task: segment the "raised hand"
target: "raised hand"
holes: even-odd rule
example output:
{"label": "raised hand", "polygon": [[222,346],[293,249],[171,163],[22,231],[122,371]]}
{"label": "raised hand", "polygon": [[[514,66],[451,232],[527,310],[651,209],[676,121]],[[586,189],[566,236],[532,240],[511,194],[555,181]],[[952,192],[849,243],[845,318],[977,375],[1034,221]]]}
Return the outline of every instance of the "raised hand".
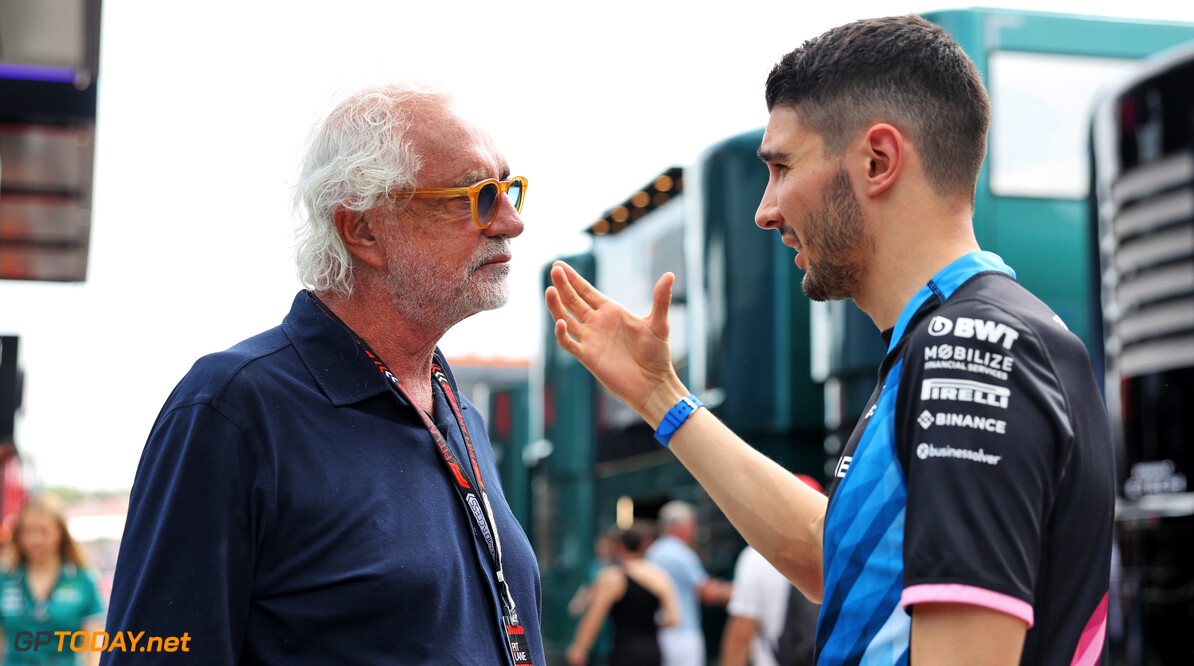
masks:
{"label": "raised hand", "polygon": [[[790,472],[737,437],[707,409],[696,410],[670,441],[669,449],[693,475],[748,542],[773,563],[811,599],[820,600],[822,592],[822,540],[826,497],[797,480]],[[551,269],[552,286],[544,294],[555,323],[554,334],[560,347],[578,359],[610,392],[624,401],[656,429],[665,414],[689,392],[680,381],[671,363],[667,316],[674,276],[666,272],[655,285],[651,313],[639,318],[592,286],[569,266],[557,261]]]}
{"label": "raised hand", "polygon": [[654,286],[652,312],[646,317],[638,317],[594,287],[566,263],[556,261],[551,270],[552,286],[547,288],[545,296],[548,308],[555,322],[554,334],[560,347],[574,356],[611,392],[643,417],[654,427],[675,402],[688,393],[676,374],[670,357],[668,312],[675,275],[666,272]]}

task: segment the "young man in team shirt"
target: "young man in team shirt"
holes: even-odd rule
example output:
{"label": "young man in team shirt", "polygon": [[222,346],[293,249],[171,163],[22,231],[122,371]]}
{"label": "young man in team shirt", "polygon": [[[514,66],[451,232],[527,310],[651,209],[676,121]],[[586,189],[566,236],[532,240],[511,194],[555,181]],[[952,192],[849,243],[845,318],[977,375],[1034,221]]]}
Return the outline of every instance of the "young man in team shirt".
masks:
{"label": "young man in team shirt", "polygon": [[771,175],[755,218],[758,227],[777,230],[805,273],[801,287],[814,301],[850,298],[873,319],[888,350],[874,395],[843,452],[826,496],[810,489],[729,431],[680,382],[669,357],[667,313],[673,277],[666,273],[655,286],[652,313],[641,319],[610,300],[562,263],[555,266],[546,296],[558,343],[652,425],[750,543],[822,608],[817,637],[818,663],[1011,664],[1096,664],[1104,648],[1114,500],[1111,439],[1102,400],[1085,348],[1052,311],[1016,282],[1012,268],[978,246],[973,230],[974,193],[985,150],[991,108],[977,70],[959,46],[938,26],[912,16],[859,21],[831,30],[784,57],[768,77],[766,95],[770,116],[759,152]]}

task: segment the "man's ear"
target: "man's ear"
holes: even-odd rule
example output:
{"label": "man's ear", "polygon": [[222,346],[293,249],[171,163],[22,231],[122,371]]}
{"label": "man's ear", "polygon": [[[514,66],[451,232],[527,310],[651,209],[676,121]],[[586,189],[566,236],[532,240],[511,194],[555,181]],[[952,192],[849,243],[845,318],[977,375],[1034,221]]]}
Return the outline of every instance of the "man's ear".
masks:
{"label": "man's ear", "polygon": [[905,136],[898,128],[886,123],[877,123],[869,128],[864,137],[862,147],[867,170],[865,181],[865,193],[870,196],[878,196],[890,188],[898,179],[902,171],[909,147]]}
{"label": "man's ear", "polygon": [[348,251],[353,255],[369,265],[380,266],[384,264],[383,252],[371,226],[370,216],[365,212],[352,210],[341,204],[337,208],[334,214],[334,223],[338,234]]}

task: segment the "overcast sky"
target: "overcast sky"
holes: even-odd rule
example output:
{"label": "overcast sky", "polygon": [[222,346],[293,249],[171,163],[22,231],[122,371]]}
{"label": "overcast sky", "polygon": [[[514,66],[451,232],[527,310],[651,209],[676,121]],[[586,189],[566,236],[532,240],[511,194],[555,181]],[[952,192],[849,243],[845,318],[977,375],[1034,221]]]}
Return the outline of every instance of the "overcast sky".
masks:
{"label": "overcast sky", "polygon": [[[528,358],[537,353],[544,316],[538,274],[547,260],[589,247],[581,230],[669,166],[690,164],[710,143],[766,124],[761,84],[781,55],[835,24],[869,16],[937,10],[954,6],[905,1],[812,3],[787,1],[667,2],[608,0],[591,4],[542,1],[425,3],[344,0],[336,2],[213,0],[201,3],[106,0],[103,15],[90,264],[86,283],[69,285],[0,281],[0,333],[19,335],[26,379],[24,410],[17,422],[17,441],[27,465],[43,483],[93,489],[129,488],[145,438],[163,401],[198,356],[220,350],[280,322],[300,286],[294,274],[291,193],[302,145],[311,126],[340,94],[361,84],[400,76],[434,81],[454,93],[462,112],[490,132],[516,172],[529,178],[525,234],[515,241],[509,306],[476,316],[456,327],[440,344],[450,356]],[[1194,21],[1194,3],[1042,0],[1034,3],[991,2],[986,5]]]}

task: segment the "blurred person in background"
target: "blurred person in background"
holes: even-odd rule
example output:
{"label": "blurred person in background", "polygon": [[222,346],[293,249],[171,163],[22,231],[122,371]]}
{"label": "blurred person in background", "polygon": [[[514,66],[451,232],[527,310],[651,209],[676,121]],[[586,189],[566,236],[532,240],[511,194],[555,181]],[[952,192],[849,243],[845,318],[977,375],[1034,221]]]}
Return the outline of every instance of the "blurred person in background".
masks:
{"label": "blurred person in background", "polygon": [[0,581],[0,621],[3,627],[4,665],[56,665],[99,664],[100,652],[87,650],[75,652],[69,644],[80,645],[68,635],[61,644],[57,635],[49,644],[39,644],[35,650],[29,645],[39,632],[95,632],[103,629],[104,611],[94,574],[89,570],[84,551],[71,536],[61,504],[54,496],[44,495],[30,500],[18,516],[8,549],[7,566]]}
{"label": "blurred person in background", "polygon": [[621,531],[611,545],[614,563],[602,569],[593,584],[587,608],[577,628],[573,643],[568,646],[566,656],[570,666],[583,666],[588,663],[588,654],[607,616],[612,620],[613,629],[612,646],[609,656],[610,666],[659,666],[663,663],[658,636],[658,628],[675,626],[683,617],[674,585],[666,571],[643,558],[648,536],[640,527],[632,527]]}
{"label": "blurred person in background", "polygon": [[[615,542],[619,541],[622,530],[612,526],[600,532],[594,540],[594,554],[587,567],[585,582],[578,587],[567,607],[569,615],[578,619],[585,613],[592,596],[593,585],[602,570],[613,562],[612,550]],[[603,623],[598,635],[589,651],[592,661],[603,664],[609,653],[612,629],[608,623]]]}
{"label": "blurred person in background", "polygon": [[660,535],[646,551],[646,558],[662,567],[672,577],[680,602],[682,619],[680,625],[660,630],[660,642],[665,666],[703,666],[706,661],[706,645],[701,623],[701,605],[726,605],[733,587],[726,581],[709,576],[693,546],[698,528],[696,511],[692,505],[679,500],[674,500],[662,505],[657,519]]}
{"label": "blurred person in background", "polygon": [[601,571],[612,562],[612,546],[620,538],[621,530],[614,528],[609,528],[598,534],[594,541],[593,556],[586,569],[586,581],[577,589],[568,605],[568,613],[575,617],[582,616],[590,600],[592,590],[591,586]]}

